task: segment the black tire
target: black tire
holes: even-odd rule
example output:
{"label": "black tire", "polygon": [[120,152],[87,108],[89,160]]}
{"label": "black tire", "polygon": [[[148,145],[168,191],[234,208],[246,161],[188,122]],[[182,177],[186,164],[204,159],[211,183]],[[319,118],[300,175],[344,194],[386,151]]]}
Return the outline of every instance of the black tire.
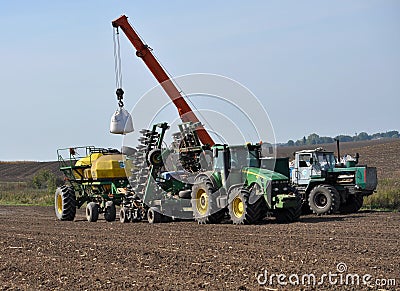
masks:
{"label": "black tire", "polygon": [[131,218],[130,217],[129,209],[126,207],[121,207],[119,216],[121,224],[122,223],[126,223],[130,222]]}
{"label": "black tire", "polygon": [[259,221],[265,216],[266,212],[266,205],[265,201],[263,197],[259,198],[255,203],[251,204],[249,202],[249,198],[250,194],[248,190],[240,187],[236,187],[230,192],[228,196],[230,201],[228,208],[230,218],[234,224],[253,224]]}
{"label": "black tire", "polygon": [[294,207],[286,208],[277,210],[274,212],[277,224],[278,223],[288,223],[295,222],[299,220],[302,212],[302,199],[301,194],[299,194],[297,190],[293,188],[292,191],[296,196],[296,206]]}
{"label": "black tire", "polygon": [[303,201],[302,208],[302,214],[305,215],[313,213],[309,206],[308,201]]}
{"label": "black tire", "polygon": [[159,223],[163,221],[163,216],[156,207],[150,207],[147,212],[147,217],[148,221],[150,224]]}
{"label": "black tire", "polygon": [[161,154],[161,150],[156,148],[156,149],[151,150],[148,154],[147,159],[148,163],[156,167],[161,167],[163,164],[162,156]]}
{"label": "black tire", "polygon": [[107,201],[105,207],[104,217],[106,221],[111,222],[115,221],[116,217],[116,208],[114,203],[112,202],[114,201]]}
{"label": "black tire", "polygon": [[58,220],[65,221],[73,221],[75,217],[76,213],[76,198],[74,190],[70,187],[69,187],[65,185],[64,186],[57,188],[56,192],[55,193],[55,213]]}
{"label": "black tire", "polygon": [[86,211],[86,217],[89,222],[95,222],[98,220],[99,214],[99,206],[95,202],[91,202],[87,204]]}
{"label": "black tire", "polygon": [[309,199],[308,200],[310,208],[315,214],[319,215],[330,214],[334,213],[338,211],[340,206],[340,195],[336,189],[332,186],[328,185],[316,185],[311,191],[309,195]]}
{"label": "black tire", "polygon": [[349,195],[345,204],[341,204],[339,210],[340,213],[345,214],[355,213],[359,211],[363,204],[363,197],[362,195],[352,194],[353,195]]}
{"label": "black tire", "polygon": [[214,193],[215,191],[212,183],[210,179],[205,177],[200,178],[196,178],[196,183],[192,186],[191,197],[191,202],[193,214],[194,219],[200,224],[205,224],[209,223],[213,224],[220,223],[223,219],[225,215],[225,209],[218,209],[216,202],[217,193]]}

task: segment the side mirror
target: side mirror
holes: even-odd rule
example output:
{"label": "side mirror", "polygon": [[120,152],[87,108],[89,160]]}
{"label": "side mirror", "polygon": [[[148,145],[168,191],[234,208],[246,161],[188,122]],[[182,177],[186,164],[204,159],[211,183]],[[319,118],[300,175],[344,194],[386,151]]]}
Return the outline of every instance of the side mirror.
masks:
{"label": "side mirror", "polygon": [[218,157],[218,148],[213,148],[213,157],[216,158]]}
{"label": "side mirror", "polygon": [[313,158],[311,157],[309,163],[310,161],[311,166],[313,163]]}

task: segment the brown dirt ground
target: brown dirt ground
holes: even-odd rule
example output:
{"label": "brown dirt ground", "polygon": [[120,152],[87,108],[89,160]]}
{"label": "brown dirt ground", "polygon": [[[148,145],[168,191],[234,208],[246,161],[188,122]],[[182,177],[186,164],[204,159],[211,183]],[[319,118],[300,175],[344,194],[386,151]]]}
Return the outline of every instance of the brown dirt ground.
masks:
{"label": "brown dirt ground", "polygon": [[[145,222],[124,224],[118,222],[108,223],[102,219],[95,223],[86,222],[83,210],[79,210],[75,222],[56,222],[52,207],[32,207],[0,206],[0,289],[55,290],[85,289],[138,290],[296,290],[303,289],[378,290],[375,279],[396,279],[396,286],[382,286],[381,290],[400,290],[400,228],[400,213],[364,212],[352,215],[335,215],[323,217],[303,216],[300,222],[286,225],[277,224],[268,219],[259,225],[238,226],[229,224],[213,225],[198,225],[194,222],[176,222],[151,225]],[[325,273],[339,274],[336,265],[341,262],[346,263],[348,270],[342,274],[371,274],[371,287],[348,285],[330,285],[327,278],[324,285],[315,287],[299,286],[258,285],[256,275],[267,270],[269,274],[296,274],[301,275],[312,273],[318,277]]]}

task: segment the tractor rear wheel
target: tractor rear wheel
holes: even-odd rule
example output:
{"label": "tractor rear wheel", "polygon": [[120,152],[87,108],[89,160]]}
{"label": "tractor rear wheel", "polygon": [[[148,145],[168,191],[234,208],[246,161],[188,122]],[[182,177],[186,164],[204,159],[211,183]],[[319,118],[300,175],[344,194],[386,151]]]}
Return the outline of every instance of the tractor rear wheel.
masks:
{"label": "tractor rear wheel", "polygon": [[363,204],[363,196],[355,194],[353,195],[349,195],[345,204],[341,204],[339,210],[340,213],[346,214],[355,213],[359,211]]}
{"label": "tractor rear wheel", "polygon": [[[231,201],[228,205],[229,214],[230,218],[234,224],[253,224],[262,219],[266,212],[265,205],[265,201],[263,197],[259,198],[255,203],[251,204],[249,202],[249,198],[250,194],[248,190],[240,187],[236,187],[230,192],[228,196]],[[231,200],[231,196],[233,199]]]}
{"label": "tractor rear wheel", "polygon": [[104,217],[106,221],[110,222],[115,221],[116,217],[116,208],[114,203],[112,202],[114,201],[107,201],[105,207]]}
{"label": "tractor rear wheel", "polygon": [[214,188],[210,179],[208,178],[204,178],[200,179],[195,179],[197,180],[192,187],[191,198],[192,209],[194,218],[199,224],[213,223],[211,224],[219,223],[222,221],[225,215],[225,209],[218,209],[216,203],[216,195],[212,192],[215,192]]}
{"label": "tractor rear wheel", "polygon": [[55,193],[55,213],[58,220],[67,221],[73,221],[76,214],[76,199],[74,190],[70,187],[65,185],[64,186],[57,188],[57,189]]}
{"label": "tractor rear wheel", "polygon": [[87,204],[86,211],[86,217],[89,222],[95,222],[98,220],[99,212],[99,206],[95,202],[91,202]]}
{"label": "tractor rear wheel", "polygon": [[163,216],[156,207],[150,207],[147,212],[147,218],[149,223],[151,224],[158,223],[162,222],[163,218]]}
{"label": "tractor rear wheel", "polygon": [[312,211],[318,215],[330,214],[338,211],[340,206],[340,195],[334,187],[330,185],[316,185],[311,191],[309,195],[309,205]]}

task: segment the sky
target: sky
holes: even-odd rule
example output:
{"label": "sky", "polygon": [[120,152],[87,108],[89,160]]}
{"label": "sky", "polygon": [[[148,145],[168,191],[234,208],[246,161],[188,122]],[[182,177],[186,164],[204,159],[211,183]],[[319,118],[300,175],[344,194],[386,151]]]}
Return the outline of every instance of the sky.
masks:
{"label": "sky", "polygon": [[[387,0],[335,1],[208,1],[81,1],[8,1],[0,0],[0,99],[0,124],[2,133],[0,157],[2,161],[24,160],[47,161],[57,159],[57,148],[89,145],[120,148],[123,137],[108,133],[110,118],[116,107],[112,20],[124,13],[172,76],[203,73],[225,76],[241,84],[255,95],[268,114],[278,143],[315,133],[322,135],[354,134],[363,131],[370,133],[400,129],[400,2]],[[120,38],[125,108],[130,109],[158,83],[135,53],[127,39],[122,34]],[[177,118],[171,115],[171,122]]]}

